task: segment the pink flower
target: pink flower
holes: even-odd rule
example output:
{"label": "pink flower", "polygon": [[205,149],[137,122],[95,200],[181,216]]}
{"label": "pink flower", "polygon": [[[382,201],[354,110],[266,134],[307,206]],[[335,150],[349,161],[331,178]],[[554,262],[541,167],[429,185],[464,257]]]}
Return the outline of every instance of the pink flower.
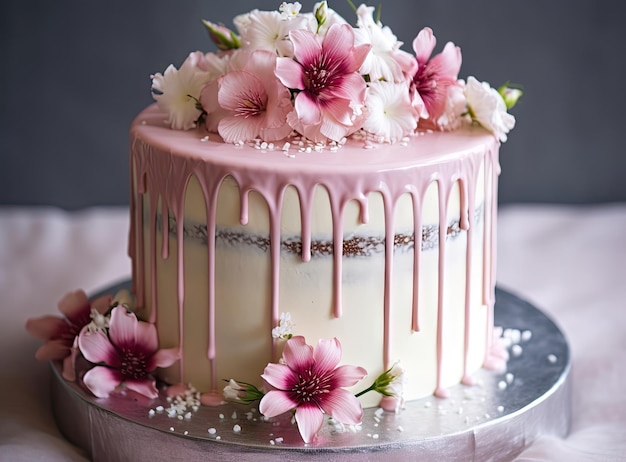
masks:
{"label": "pink flower", "polygon": [[365,99],[366,83],[358,72],[370,49],[370,45],[366,44],[354,46],[355,37],[353,29],[348,25],[337,24],[330,27],[322,42],[313,32],[306,30],[292,30],[289,34],[294,47],[294,59],[281,57],[277,59],[276,76],[290,89],[300,90],[295,99],[295,110],[290,115],[288,119],[292,127],[311,140],[321,143],[327,139],[338,141],[359,128],[355,123],[355,118],[359,115]]}
{"label": "pink flower", "polygon": [[235,70],[228,73],[219,79],[217,98],[220,107],[229,112],[218,122],[218,131],[225,142],[236,143],[242,141],[249,141],[259,137],[265,141],[275,141],[285,138],[292,130],[286,120],[286,116],[292,109],[290,91],[281,84],[274,74],[276,59],[275,53],[259,50],[251,54],[242,70]]}
{"label": "pink flower", "polygon": [[145,322],[139,322],[134,313],[128,313],[124,307],[116,307],[112,310],[108,334],[101,331],[91,332],[87,329],[83,329],[80,334],[78,340],[79,347],[84,357],[92,363],[101,364],[88,371],[83,378],[83,382],[94,395],[100,398],[106,398],[123,382],[127,388],[150,398],[155,398],[159,395],[155,385],[155,379],[149,374],[158,367],[167,367],[173,364],[179,357],[179,348],[165,349],[158,349],[158,342],[156,329],[153,324]]}
{"label": "pink flower", "polygon": [[261,399],[259,411],[267,417],[273,417],[294,409],[299,431],[305,443],[311,442],[323,424],[324,413],[328,414],[340,422],[348,424],[358,424],[362,417],[362,409],[359,401],[353,394],[342,388],[354,385],[368,373],[362,367],[344,365],[337,367],[341,357],[341,346],[338,340],[320,340],[316,349],[306,344],[304,337],[296,336],[286,341],[283,353],[284,364],[268,364],[261,377],[273,388]]}
{"label": "pink flower", "polygon": [[459,85],[457,81],[462,59],[460,48],[455,46],[452,42],[448,42],[441,53],[431,58],[432,52],[436,44],[436,40],[430,28],[426,27],[420,31],[413,43],[418,67],[412,79],[411,86],[413,105],[422,119],[430,119],[434,122],[445,113],[448,90],[450,86]]}
{"label": "pink flower", "polygon": [[35,357],[40,361],[59,360],[64,360],[63,369],[63,376],[69,380],[74,380],[74,361],[76,354],[74,342],[76,337],[84,326],[88,325],[91,321],[92,308],[99,314],[103,314],[109,309],[112,299],[110,295],[100,297],[90,302],[82,289],[66,294],[58,303],[58,308],[64,317],[48,315],[27,320],[26,328],[29,333],[39,339],[46,341],[37,351]]}

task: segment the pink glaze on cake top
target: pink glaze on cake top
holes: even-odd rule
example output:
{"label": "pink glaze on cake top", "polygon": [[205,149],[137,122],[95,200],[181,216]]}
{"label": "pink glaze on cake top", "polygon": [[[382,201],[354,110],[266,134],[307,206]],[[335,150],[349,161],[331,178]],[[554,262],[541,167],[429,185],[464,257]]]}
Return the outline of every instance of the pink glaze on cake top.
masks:
{"label": "pink glaze on cake top", "polygon": [[[342,315],[342,291],[343,215],[346,204],[354,200],[360,204],[362,222],[368,221],[368,193],[379,192],[383,198],[385,218],[384,335],[383,368],[389,367],[393,356],[390,350],[390,311],[393,304],[391,287],[393,279],[394,209],[399,197],[408,193],[413,200],[414,230],[422,230],[421,210],[427,187],[434,182],[438,183],[440,223],[446,223],[450,193],[455,184],[459,183],[461,194],[460,226],[468,232],[468,243],[473,232],[476,193],[480,167],[484,163],[485,193],[485,228],[483,301],[489,307],[488,326],[490,339],[493,320],[494,289],[495,231],[496,183],[499,172],[498,141],[483,129],[470,127],[444,133],[438,132],[412,137],[407,145],[375,144],[372,149],[363,149],[363,142],[351,139],[335,153],[327,148],[319,152],[297,152],[297,146],[292,147],[288,156],[281,150],[282,144],[277,143],[274,151],[265,152],[246,145],[239,147],[223,143],[217,134],[208,133],[201,129],[186,131],[171,130],[165,122],[166,116],[153,105],[138,115],[131,128],[131,166],[139,194],[150,192],[150,223],[155,223],[159,198],[163,218],[171,214],[176,219],[178,254],[178,304],[181,340],[184,296],[183,255],[183,210],[187,184],[192,175],[197,178],[205,198],[209,263],[208,274],[209,347],[207,354],[212,366],[212,388],[216,391],[215,308],[215,263],[214,259],[217,197],[223,178],[230,176],[238,183],[241,193],[241,224],[247,224],[249,192],[255,190],[266,200],[270,214],[271,290],[271,314],[272,326],[268,326],[268,336],[279,319],[279,299],[280,227],[283,195],[289,185],[298,191],[301,211],[302,261],[307,262],[311,255],[311,221],[313,196],[316,187],[321,184],[327,189],[333,218],[334,264],[332,313],[336,318]],[[441,371],[446,239],[446,226],[439,226],[439,265],[437,355],[438,370]],[[129,246],[133,259],[143,260],[143,235],[142,210],[133,210]],[[155,225],[150,225],[150,233],[152,296],[151,316],[153,322],[157,310],[156,283],[156,234]],[[135,265],[133,278],[139,306],[144,300],[142,265]],[[418,284],[414,278],[412,330],[419,330]],[[470,284],[466,284],[465,356],[469,342]],[[168,220],[163,219],[163,258],[168,256]],[[419,274],[421,245],[414,245],[414,273]],[[466,259],[468,269],[473,258],[472,246],[468,244]],[[438,372],[436,395],[445,395]],[[131,207],[143,208],[142,201],[132,198]]]}

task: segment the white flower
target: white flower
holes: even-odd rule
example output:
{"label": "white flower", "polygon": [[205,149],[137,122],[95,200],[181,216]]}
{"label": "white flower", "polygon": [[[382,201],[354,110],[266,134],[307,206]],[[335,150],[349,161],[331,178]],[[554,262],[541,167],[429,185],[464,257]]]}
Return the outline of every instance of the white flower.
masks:
{"label": "white flower", "polygon": [[464,87],[457,85],[453,85],[448,87],[447,91],[445,108],[443,114],[435,121],[439,129],[444,130],[454,130],[458,128],[469,118],[467,115],[467,101],[465,96]]}
{"label": "white flower", "polygon": [[495,135],[497,139],[504,143],[507,139],[507,133],[515,126],[515,117],[507,113],[506,105],[501,95],[486,82],[480,82],[473,77],[469,77],[465,86],[465,93],[469,110],[473,120],[477,121],[481,125]]}
{"label": "white flower", "polygon": [[198,118],[201,114],[201,110],[197,106],[197,102],[201,90],[210,79],[210,75],[198,66],[204,61],[204,55],[200,52],[193,52],[185,60],[178,71],[172,64],[167,68],[163,74],[157,73],[152,76],[152,88],[153,96],[161,110],[165,111],[168,115],[168,122],[173,129],[187,130],[193,128]]}
{"label": "white flower", "polygon": [[403,42],[399,42],[389,27],[384,27],[373,19],[374,7],[362,5],[357,9],[357,28],[355,32],[355,38],[356,44],[371,44],[371,49],[360,69],[361,75],[369,75],[371,81],[383,80],[391,82],[401,82],[405,80],[404,71],[409,71],[414,64],[414,58],[409,54],[399,49]]}
{"label": "white flower", "polygon": [[262,11],[254,10],[245,17],[240,17],[236,23],[237,27],[240,32],[244,48],[248,48],[254,50],[265,50],[275,52],[278,56],[287,57],[293,57],[293,45],[289,37],[290,30],[308,29],[309,18],[299,15],[289,20],[285,19],[282,14],[276,11]]}
{"label": "white flower", "polygon": [[301,9],[302,5],[298,2],[291,3],[283,2],[279,8],[282,18],[287,19],[291,19],[297,16]]}
{"label": "white flower", "polygon": [[378,81],[370,83],[365,103],[366,109],[366,119],[362,128],[384,142],[397,142],[414,131],[417,125],[417,117],[411,104],[407,84]]}
{"label": "white flower", "polygon": [[292,335],[292,330],[295,325],[291,320],[291,316],[289,312],[281,313],[278,326],[274,327],[272,330],[272,337],[276,339],[289,339]]}
{"label": "white flower", "polygon": [[395,362],[391,368],[388,373],[391,378],[391,380],[387,387],[387,391],[394,396],[400,401],[399,405],[404,402],[404,391],[407,381],[405,370],[401,365],[400,362]]}

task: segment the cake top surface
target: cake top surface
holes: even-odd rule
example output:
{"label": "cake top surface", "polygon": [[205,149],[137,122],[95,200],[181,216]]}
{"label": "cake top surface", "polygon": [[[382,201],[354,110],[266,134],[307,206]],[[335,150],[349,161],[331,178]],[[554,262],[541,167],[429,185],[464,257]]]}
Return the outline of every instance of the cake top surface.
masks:
{"label": "cake top surface", "polygon": [[[436,54],[437,39],[429,26],[418,32],[412,43],[412,53],[402,49],[403,43],[380,20],[374,8],[361,4],[355,11],[354,27],[322,1],[315,4],[310,12],[301,12],[302,4],[284,2],[274,11],[254,10],[234,18],[235,30],[204,20],[202,21],[218,50],[214,52],[193,51],[178,68],[171,64],[163,73],[153,74],[151,91],[169,126],[175,130],[192,130],[202,125],[209,133],[218,133],[222,142],[238,145],[254,142],[284,146],[284,142],[295,135],[311,143],[314,151],[323,146],[344,145],[350,137],[381,145],[406,144],[414,134],[426,131],[471,133],[465,127],[479,124],[501,142],[506,141],[508,132],[514,127],[515,119],[508,111],[521,95],[521,91],[505,85],[497,89],[471,76],[465,80],[458,78],[462,60],[460,48],[450,41]],[[387,149],[376,151],[385,158]],[[436,145],[437,136],[429,141]]]}
{"label": "cake top surface", "polygon": [[212,164],[245,167],[259,171],[265,168],[273,170],[305,170],[309,173],[314,170],[324,173],[343,171],[354,173],[361,170],[369,172],[389,169],[408,168],[450,161],[478,152],[496,148],[498,141],[482,127],[466,126],[451,132],[422,131],[408,137],[404,141],[394,144],[370,142],[366,139],[353,136],[340,143],[332,143],[322,146],[297,135],[274,143],[262,142],[258,140],[236,145],[225,143],[219,134],[208,132],[203,125],[187,130],[171,130],[167,123],[167,115],[155,105],[151,105],[139,114],[132,125],[131,133],[134,138],[169,153],[192,160],[208,161]]}

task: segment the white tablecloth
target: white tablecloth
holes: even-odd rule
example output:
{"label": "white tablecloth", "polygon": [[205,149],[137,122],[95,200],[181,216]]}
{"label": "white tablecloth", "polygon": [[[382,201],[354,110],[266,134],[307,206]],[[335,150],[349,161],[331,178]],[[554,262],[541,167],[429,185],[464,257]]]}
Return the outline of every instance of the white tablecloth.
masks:
{"label": "white tablecloth", "polygon": [[[502,207],[499,216],[498,285],[529,301],[553,318],[569,339],[573,361],[573,415],[571,435],[565,439],[545,437],[536,442],[516,460],[591,461],[626,460],[626,232],[626,204],[595,206],[518,205]],[[127,254],[128,213],[124,208],[99,208],[71,213],[49,208],[0,208],[0,461],[66,461],[85,460],[81,452],[63,439],[56,427],[51,413],[48,393],[50,378],[49,365],[35,361],[34,354],[40,342],[27,334],[23,326],[28,317],[56,313],[56,303],[67,291],[80,288],[93,292],[129,277],[130,266]]]}

